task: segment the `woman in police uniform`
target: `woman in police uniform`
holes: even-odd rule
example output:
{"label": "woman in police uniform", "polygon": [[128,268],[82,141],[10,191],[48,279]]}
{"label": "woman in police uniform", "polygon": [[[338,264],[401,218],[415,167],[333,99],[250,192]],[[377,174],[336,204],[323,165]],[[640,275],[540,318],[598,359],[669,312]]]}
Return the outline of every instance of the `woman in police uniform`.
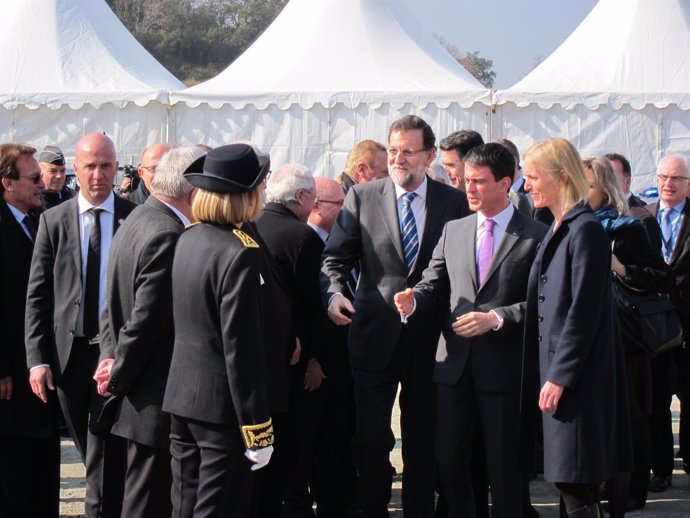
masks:
{"label": "woman in police uniform", "polygon": [[267,159],[258,157],[249,145],[235,144],[214,149],[184,172],[187,180],[198,189],[191,209],[198,223],[185,230],[178,243],[172,270],[175,343],[163,409],[173,415],[171,424],[173,485],[172,490],[173,516],[185,517],[247,516],[251,493],[251,471],[266,466],[272,453],[273,433],[266,392],[265,357],[260,289],[264,281],[260,273],[261,256],[258,243],[240,229],[243,223],[256,215],[262,207],[262,191],[269,166]]}

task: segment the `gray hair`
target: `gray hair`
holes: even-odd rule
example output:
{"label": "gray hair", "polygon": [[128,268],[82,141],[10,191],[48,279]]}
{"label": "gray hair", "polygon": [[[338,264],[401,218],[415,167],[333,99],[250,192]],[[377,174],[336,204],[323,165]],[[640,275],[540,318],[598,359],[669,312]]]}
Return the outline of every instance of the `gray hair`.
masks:
{"label": "gray hair", "polygon": [[162,156],[156,169],[156,173],[153,178],[151,186],[152,193],[166,196],[175,200],[181,200],[186,198],[193,189],[193,186],[183,177],[183,173],[189,166],[192,162],[205,155],[204,151],[196,146],[174,147]]}
{"label": "gray hair", "polygon": [[315,187],[315,181],[312,172],[303,165],[295,164],[282,165],[275,171],[271,175],[267,183],[266,196],[267,201],[286,205],[296,201],[295,197],[298,190],[314,191]]}
{"label": "gray hair", "polygon": [[657,171],[661,170],[664,165],[668,162],[677,161],[682,163],[686,172],[686,174],[690,173],[690,161],[685,156],[678,154],[671,154],[667,155],[660,160],[658,164]]}

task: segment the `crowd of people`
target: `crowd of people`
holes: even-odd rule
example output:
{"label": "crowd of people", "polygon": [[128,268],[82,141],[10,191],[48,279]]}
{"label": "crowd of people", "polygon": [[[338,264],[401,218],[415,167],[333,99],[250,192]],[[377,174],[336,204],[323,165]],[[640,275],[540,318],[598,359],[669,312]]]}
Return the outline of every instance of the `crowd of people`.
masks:
{"label": "crowd of people", "polygon": [[73,166],[79,191],[65,186],[66,160],[58,147],[0,144],[0,319],[0,517],[58,517],[61,417],[86,467],[86,517],[386,518],[395,470],[389,458],[396,441],[390,424],[396,398],[400,405],[403,516],[410,518],[535,517],[528,482],[538,472],[557,487],[564,518],[619,517],[646,504],[648,493],[669,489],[676,454],[690,474],[690,413],[681,407],[680,452],[674,452],[670,405],[673,395],[690,402],[690,349],[684,344],[655,356],[639,352],[620,328],[613,283],[641,292],[671,295],[686,336],[690,330],[690,171],[687,157],[665,156],[657,167],[658,201],[648,205],[630,192],[632,167],[620,153],[582,158],[570,142],[556,138],[540,141],[522,153],[508,140],[486,143],[476,130],[458,130],[438,142],[426,120],[406,115],[391,124],[386,145],[369,139],[354,145],[337,179],[314,175],[304,164],[272,166],[270,157],[250,142],[237,142],[219,147],[152,145],[143,150],[137,176],[114,185],[118,168],[116,145],[102,133],[86,134],[77,144]]}

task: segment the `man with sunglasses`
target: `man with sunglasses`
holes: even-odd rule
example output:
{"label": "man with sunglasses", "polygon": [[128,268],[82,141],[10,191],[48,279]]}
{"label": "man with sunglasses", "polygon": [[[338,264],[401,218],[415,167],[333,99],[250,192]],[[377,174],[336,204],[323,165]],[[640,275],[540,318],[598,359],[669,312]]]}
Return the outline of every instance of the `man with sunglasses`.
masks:
{"label": "man with sunglasses", "polygon": [[2,144],[0,148],[0,323],[3,331],[0,347],[0,516],[12,516],[53,517],[58,515],[60,454],[58,433],[54,418],[56,399],[52,396],[44,403],[33,396],[28,380],[24,334],[24,305],[38,220],[37,213],[42,207],[41,192],[44,186],[38,162],[34,158],[35,148],[20,144]]}

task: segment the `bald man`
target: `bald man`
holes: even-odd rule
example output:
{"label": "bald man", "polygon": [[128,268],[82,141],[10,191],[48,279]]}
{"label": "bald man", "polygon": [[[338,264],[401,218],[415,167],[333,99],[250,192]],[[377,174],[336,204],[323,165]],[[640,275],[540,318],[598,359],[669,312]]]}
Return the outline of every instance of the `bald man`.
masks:
{"label": "bald man", "polygon": [[120,517],[123,456],[120,439],[110,435],[108,426],[99,425],[99,417],[107,399],[98,394],[96,384],[92,378],[99,358],[99,316],[105,306],[107,261],[113,233],[136,205],[113,195],[112,188],[118,165],[114,144],[106,135],[94,132],[83,137],[77,145],[74,169],[80,185],[79,195],[41,215],[30,271],[26,305],[25,337],[31,389],[43,402],[47,401],[47,391],[56,390],[71,435],[86,465],[86,517]]}
{"label": "bald man", "polygon": [[145,203],[149,196],[151,191],[151,185],[161,158],[166,153],[170,150],[170,146],[163,144],[154,144],[149,146],[143,151],[138,169],[137,169],[140,180],[136,189],[130,192],[124,193],[121,196],[138,205]]}

